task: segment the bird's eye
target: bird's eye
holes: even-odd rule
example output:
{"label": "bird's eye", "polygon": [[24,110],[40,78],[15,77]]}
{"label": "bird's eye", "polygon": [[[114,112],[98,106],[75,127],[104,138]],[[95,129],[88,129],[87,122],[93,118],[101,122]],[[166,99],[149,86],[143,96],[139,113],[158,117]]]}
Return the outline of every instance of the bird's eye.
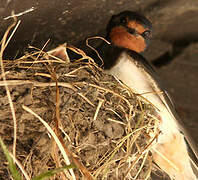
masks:
{"label": "bird's eye", "polygon": [[127,23],[127,19],[124,17],[123,16],[120,20],[121,25],[122,24],[126,24]]}
{"label": "bird's eye", "polygon": [[151,36],[151,31],[149,30],[147,30],[143,32],[142,35],[144,38],[150,38]]}
{"label": "bird's eye", "polygon": [[135,32],[135,29],[131,28],[127,28],[127,31],[131,34],[135,34],[136,30]]}

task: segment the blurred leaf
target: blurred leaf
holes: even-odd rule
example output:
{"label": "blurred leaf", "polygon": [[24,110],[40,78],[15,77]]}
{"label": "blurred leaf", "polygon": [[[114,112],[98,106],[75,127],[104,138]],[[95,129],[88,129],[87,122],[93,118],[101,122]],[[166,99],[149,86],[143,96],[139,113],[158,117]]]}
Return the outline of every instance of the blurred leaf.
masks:
{"label": "blurred leaf", "polygon": [[8,166],[10,171],[12,175],[14,180],[22,180],[22,177],[21,177],[19,172],[18,171],[16,166],[12,158],[9,153],[9,152],[6,147],[1,138],[0,136],[0,142],[1,148],[2,148],[8,162]]}
{"label": "blurred leaf", "polygon": [[65,170],[72,169],[70,168],[75,168],[75,165],[71,165],[73,164],[65,166],[62,167],[47,171],[33,178],[32,180],[43,180],[52,176]]}

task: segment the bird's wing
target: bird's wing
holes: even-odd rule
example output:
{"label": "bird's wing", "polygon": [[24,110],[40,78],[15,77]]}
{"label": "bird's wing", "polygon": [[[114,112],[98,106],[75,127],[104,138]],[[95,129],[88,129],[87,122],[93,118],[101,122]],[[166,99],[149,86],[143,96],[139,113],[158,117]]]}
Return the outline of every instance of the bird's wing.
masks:
{"label": "bird's wing", "polygon": [[[189,132],[185,127],[184,123],[183,122],[178,115],[176,111],[175,105],[174,104],[169,94],[164,87],[164,86],[156,71],[154,69],[151,64],[140,55],[132,51],[130,51],[129,54],[137,61],[139,65],[143,67],[146,72],[151,76],[163,93],[163,98],[162,100],[168,110],[175,118],[174,119],[178,122],[176,122],[180,131],[184,134],[185,138],[190,146],[198,161],[198,148],[194,141]],[[142,57],[139,57],[140,56]]]}

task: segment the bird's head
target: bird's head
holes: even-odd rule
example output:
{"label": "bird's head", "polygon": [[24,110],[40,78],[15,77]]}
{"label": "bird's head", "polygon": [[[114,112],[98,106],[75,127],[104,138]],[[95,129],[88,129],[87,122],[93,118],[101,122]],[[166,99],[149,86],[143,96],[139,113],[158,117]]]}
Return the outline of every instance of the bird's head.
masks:
{"label": "bird's head", "polygon": [[143,52],[146,48],[151,37],[152,29],[152,25],[150,21],[146,18],[138,13],[130,11],[125,11],[115,15],[113,15],[107,26],[107,38],[112,44],[116,46],[121,47],[135,51],[139,53]]}

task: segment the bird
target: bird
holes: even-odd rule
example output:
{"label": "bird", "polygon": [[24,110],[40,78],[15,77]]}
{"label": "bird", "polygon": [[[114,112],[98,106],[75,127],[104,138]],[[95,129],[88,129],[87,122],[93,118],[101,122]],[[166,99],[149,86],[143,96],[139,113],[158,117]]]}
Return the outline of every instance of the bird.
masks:
{"label": "bird", "polygon": [[140,95],[154,106],[157,116],[160,121],[159,127],[160,133],[153,148],[152,153],[154,162],[173,179],[178,180],[196,180],[197,178],[194,171],[193,171],[189,153],[188,152],[188,145],[190,146],[196,157],[198,160],[198,153],[196,145],[193,141],[177,113],[174,105],[158,74],[151,64],[144,58],[142,54],[148,46],[152,36],[152,30],[153,32],[152,23],[147,18],[138,12],[128,11],[124,11],[112,16],[106,28],[106,35],[105,39],[110,43],[103,41],[96,49],[97,53],[98,54],[93,55],[93,60],[97,59],[96,55],[100,57],[96,62],[100,65],[102,64],[105,72],[112,75],[123,82],[126,85],[134,92]]}
{"label": "bird", "polygon": [[[178,115],[174,104],[162,81],[153,66],[144,58],[142,54],[147,48],[152,37],[152,23],[144,16],[138,12],[128,11],[124,11],[112,16],[106,27],[106,40],[101,43],[96,49],[96,53],[89,54],[98,65],[103,67],[104,72],[113,76],[120,80],[126,85],[135,93],[144,100],[152,104],[155,109],[156,116],[159,120],[159,128],[160,132],[155,143],[151,149],[154,162],[174,180],[196,180],[197,177],[192,167],[191,158],[188,152],[188,147],[190,147],[198,161],[198,152],[197,147]],[[47,53],[60,57],[63,60],[67,59],[66,46],[62,45]]]}

